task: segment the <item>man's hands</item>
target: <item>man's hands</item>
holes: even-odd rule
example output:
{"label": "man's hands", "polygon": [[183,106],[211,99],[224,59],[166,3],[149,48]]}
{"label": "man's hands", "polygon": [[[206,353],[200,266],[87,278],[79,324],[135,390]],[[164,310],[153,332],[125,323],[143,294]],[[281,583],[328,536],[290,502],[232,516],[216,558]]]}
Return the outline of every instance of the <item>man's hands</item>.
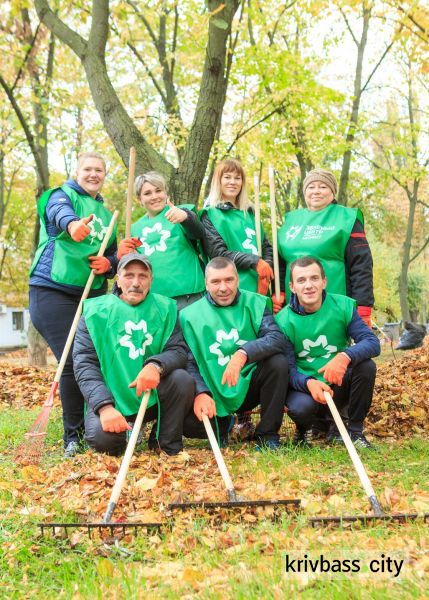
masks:
{"label": "man's hands", "polygon": [[247,356],[244,352],[236,351],[232,356],[229,362],[224,371],[221,382],[223,386],[226,382],[229,387],[235,386],[237,384],[240,374],[241,370],[247,361]]}
{"label": "man's hands", "polygon": [[70,236],[74,241],[79,242],[83,241],[90,233],[90,229],[87,224],[92,220],[94,215],[92,214],[88,216],[76,221],[71,221],[68,226],[67,230]]}
{"label": "man's hands", "polygon": [[266,295],[271,281],[274,277],[273,271],[268,263],[262,259],[259,259],[257,264],[256,269],[258,276],[258,287],[257,292],[263,295]]}
{"label": "man's hands", "polygon": [[197,418],[202,422],[202,414],[207,415],[211,420],[216,414],[216,406],[214,400],[208,394],[203,393],[196,395],[194,402],[194,412]]}
{"label": "man's hands", "polygon": [[185,210],[181,209],[173,204],[168,198],[165,204],[170,208],[165,214],[165,218],[170,222],[174,224],[180,224],[188,218],[188,215]]}
{"label": "man's hands", "polygon": [[125,255],[129,253],[133,253],[136,252],[137,248],[142,245],[142,243],[139,238],[132,237],[130,238],[126,238],[119,243],[117,254],[119,260]]}
{"label": "man's hands", "polygon": [[331,384],[341,385],[343,380],[344,375],[351,360],[347,354],[340,352],[323,367],[318,370],[318,372],[323,374],[324,378]]}
{"label": "man's hands", "polygon": [[111,269],[111,263],[106,257],[102,256],[89,256],[88,258],[90,262],[90,267],[93,271],[95,275],[101,275],[107,272]]}
{"label": "man's hands", "polygon": [[152,364],[146,364],[140,372],[137,377],[128,387],[131,388],[136,388],[136,393],[138,397],[142,395],[145,391],[157,388],[160,382],[160,373],[158,369]]}
{"label": "man's hands", "polygon": [[333,397],[333,390],[325,383],[316,379],[308,379],[306,383],[308,390],[314,401],[322,404],[326,404],[326,401],[324,397],[324,391],[328,392]]}
{"label": "man's hands", "polygon": [[127,422],[123,415],[111,405],[106,405],[100,408],[99,413],[102,428],[104,432],[120,433],[124,431],[131,430],[132,428]]}
{"label": "man's hands", "polygon": [[284,292],[280,292],[279,298],[277,298],[275,294],[272,295],[273,309],[273,313],[276,314],[281,310],[285,302],[285,296]]}

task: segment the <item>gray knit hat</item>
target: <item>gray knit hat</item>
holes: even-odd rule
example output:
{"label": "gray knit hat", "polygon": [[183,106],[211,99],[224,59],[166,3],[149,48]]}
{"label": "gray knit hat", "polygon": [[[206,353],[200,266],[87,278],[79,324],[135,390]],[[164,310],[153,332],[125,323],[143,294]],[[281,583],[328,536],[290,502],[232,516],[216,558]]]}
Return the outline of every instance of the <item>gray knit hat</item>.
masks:
{"label": "gray knit hat", "polygon": [[304,180],[303,185],[303,191],[305,195],[306,188],[312,183],[318,181],[325,183],[331,190],[335,196],[337,192],[337,182],[335,177],[333,173],[329,171],[322,169],[314,169],[308,173]]}

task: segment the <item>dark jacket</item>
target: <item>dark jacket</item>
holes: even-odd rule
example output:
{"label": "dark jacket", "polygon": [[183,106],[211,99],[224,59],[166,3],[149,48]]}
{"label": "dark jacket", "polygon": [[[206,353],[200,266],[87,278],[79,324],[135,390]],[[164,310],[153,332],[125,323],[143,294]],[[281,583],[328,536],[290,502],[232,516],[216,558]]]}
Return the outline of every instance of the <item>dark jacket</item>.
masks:
{"label": "dark jacket", "polygon": [[[356,343],[349,347],[344,352],[351,358],[350,367],[368,359],[379,355],[381,350],[378,338],[362,320],[355,309],[352,314],[352,318],[347,328],[347,336]],[[286,335],[286,355],[288,359],[289,367],[289,384],[292,389],[303,392],[308,393],[308,389],[306,383],[310,377],[298,371],[296,367],[295,352],[293,345]],[[293,311],[304,316],[306,315],[302,307],[298,305],[296,294],[291,294],[290,305]],[[324,291],[324,299],[326,295]]]}
{"label": "dark jacket", "polygon": [[[114,399],[102,376],[99,360],[93,342],[86,325],[84,316],[82,316],[78,324],[73,349],[73,361],[75,378],[86,401],[95,413],[104,405],[115,405]],[[165,377],[174,370],[186,367],[188,349],[183,338],[178,320],[174,329],[164,348],[163,352],[150,357],[142,363],[142,367],[150,362],[158,364],[163,370],[161,377]]]}
{"label": "dark jacket", "polygon": [[[223,256],[232,260],[238,269],[256,269],[259,258],[263,258],[272,268],[273,264],[273,254],[272,247],[266,236],[262,243],[262,256],[236,251],[229,251],[223,239],[220,235],[208,216],[207,213],[203,213],[201,219],[205,232],[205,237],[203,241],[204,250],[207,256],[211,259],[219,256]],[[227,202],[218,204],[217,208],[225,211],[232,210],[236,210],[231,203]]]}
{"label": "dark jacket", "polygon": [[[286,341],[284,336],[277,325],[270,310],[266,309],[264,313],[258,333],[257,339],[244,343],[240,348],[246,351],[247,357],[247,364],[255,362],[259,362],[276,354],[286,352]],[[196,395],[203,393],[212,394],[201,375],[192,352],[188,349],[188,357],[187,370],[194,379],[196,386]],[[207,292],[206,298],[212,305],[217,305]],[[232,305],[238,301],[240,291],[237,295]]]}
{"label": "dark jacket", "polygon": [[195,212],[186,208],[182,207],[178,204],[178,208],[180,208],[186,212],[189,217],[179,225],[183,226],[184,232],[188,239],[192,241],[201,240],[204,238],[205,234],[204,226],[202,224],[199,220]]}
{"label": "dark jacket", "polygon": [[[53,238],[57,237],[61,232],[66,231],[69,224],[73,221],[79,220],[67,195],[60,188],[52,193],[46,206],[44,218],[48,235]],[[61,284],[53,281],[51,277],[52,264],[54,255],[55,240],[48,242],[30,278],[30,285],[45,287],[56,289],[72,295],[81,295],[83,288],[76,286]],[[113,278],[116,272],[117,262],[116,252],[117,248],[116,240],[106,250],[104,256],[111,262],[111,270],[105,274],[105,278]],[[65,183],[81,195],[88,195],[74,180],[69,180]],[[107,288],[107,281],[105,281],[100,289],[91,291],[90,296],[96,296],[104,294]],[[99,193],[95,199],[99,202],[104,202],[102,197]]]}

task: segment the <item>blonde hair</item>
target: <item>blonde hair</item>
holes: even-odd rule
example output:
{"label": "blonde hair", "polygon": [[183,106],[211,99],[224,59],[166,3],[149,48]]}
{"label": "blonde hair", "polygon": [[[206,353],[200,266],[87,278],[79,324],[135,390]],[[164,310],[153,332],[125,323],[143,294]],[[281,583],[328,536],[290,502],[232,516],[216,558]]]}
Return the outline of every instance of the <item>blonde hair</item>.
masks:
{"label": "blonde hair", "polygon": [[221,178],[226,173],[235,172],[241,175],[242,179],[242,187],[236,199],[239,208],[245,212],[252,206],[247,194],[246,183],[246,178],[244,170],[241,164],[237,159],[230,158],[222,161],[217,165],[212,179],[210,191],[205,203],[206,206],[215,207],[222,202],[221,185]]}
{"label": "blonde hair", "polygon": [[158,187],[167,194],[168,193],[167,184],[165,179],[163,175],[155,171],[151,171],[144,174],[140,175],[135,179],[134,188],[135,195],[140,198],[141,191],[143,186],[146,182],[156,187]]}
{"label": "blonde hair", "polygon": [[97,152],[93,151],[88,151],[90,152],[85,152],[81,153],[78,157],[77,166],[77,170],[79,169],[84,161],[89,158],[94,158],[100,160],[103,165],[104,169],[104,170],[107,174],[107,167],[106,162],[102,155]]}

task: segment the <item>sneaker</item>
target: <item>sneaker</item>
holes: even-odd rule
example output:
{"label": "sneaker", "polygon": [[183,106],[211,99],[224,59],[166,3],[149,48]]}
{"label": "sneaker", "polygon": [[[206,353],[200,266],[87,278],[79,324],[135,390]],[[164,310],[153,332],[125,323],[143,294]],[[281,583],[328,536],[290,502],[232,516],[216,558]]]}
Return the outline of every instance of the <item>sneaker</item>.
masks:
{"label": "sneaker", "polygon": [[64,450],[64,458],[67,459],[72,458],[81,451],[80,446],[78,441],[73,440],[73,441],[68,442]]}
{"label": "sneaker", "polygon": [[327,436],[327,443],[331,445],[343,445],[344,447],[344,442],[338,430],[338,429],[331,428]]}
{"label": "sneaker", "polygon": [[[144,431],[144,424],[142,424],[142,425],[139,432],[137,437],[136,446],[140,445],[143,441]],[[128,430],[126,433],[126,439],[128,443],[132,433],[132,430]],[[134,428],[134,422],[127,422],[130,427]]]}
{"label": "sneaker", "polygon": [[292,441],[293,445],[308,448],[312,448],[312,441],[313,437],[312,433],[312,429],[305,429],[297,427]]}
{"label": "sneaker", "polygon": [[256,451],[267,451],[265,450],[274,451],[278,451],[282,446],[280,441],[276,439],[260,439],[255,447]]}
{"label": "sneaker", "polygon": [[367,439],[363,433],[355,432],[349,432],[350,436],[351,439],[354,445],[357,449],[369,449],[374,450],[375,448]]}
{"label": "sneaker", "polygon": [[233,433],[235,438],[239,441],[251,441],[254,437],[256,427],[250,420],[250,422],[238,423],[234,428]]}

